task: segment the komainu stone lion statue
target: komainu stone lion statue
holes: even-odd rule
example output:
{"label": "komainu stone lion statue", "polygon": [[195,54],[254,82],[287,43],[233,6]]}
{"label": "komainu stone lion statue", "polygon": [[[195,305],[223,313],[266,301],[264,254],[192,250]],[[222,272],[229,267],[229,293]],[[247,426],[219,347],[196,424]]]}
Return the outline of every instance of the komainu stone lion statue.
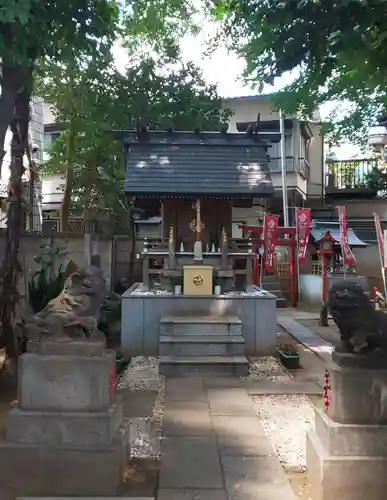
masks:
{"label": "komainu stone lion statue", "polygon": [[371,351],[378,348],[387,352],[387,315],[381,311],[376,311],[361,285],[357,281],[342,280],[333,285],[330,291],[328,301],[328,308],[340,332],[342,345],[338,351],[358,353],[367,351]]}
{"label": "komainu stone lion statue", "polygon": [[93,340],[99,340],[105,337],[97,328],[100,310],[106,293],[105,287],[106,283],[101,270],[95,267],[88,267],[76,271],[66,279],[63,290],[55,299],[51,300],[41,312],[35,315],[23,325],[23,332],[26,339],[37,342],[45,340],[60,341],[83,338]]}

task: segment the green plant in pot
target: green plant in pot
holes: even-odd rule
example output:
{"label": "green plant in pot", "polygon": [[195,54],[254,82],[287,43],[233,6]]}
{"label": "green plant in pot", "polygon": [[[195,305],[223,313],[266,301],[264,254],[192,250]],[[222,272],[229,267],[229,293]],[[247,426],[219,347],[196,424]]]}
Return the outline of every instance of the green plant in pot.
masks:
{"label": "green plant in pot", "polygon": [[61,263],[63,264],[58,266],[58,260],[62,260],[67,254],[66,247],[57,247],[47,244],[41,246],[41,253],[33,257],[33,261],[39,266],[38,270],[33,273],[28,284],[28,293],[29,303],[35,314],[42,311],[49,302],[60,294],[63,288],[65,272],[68,262]]}
{"label": "green plant in pot", "polygon": [[281,362],[285,368],[292,369],[298,369],[300,365],[299,363],[300,359],[300,354],[294,346],[290,344],[283,344],[277,348],[280,358]]}

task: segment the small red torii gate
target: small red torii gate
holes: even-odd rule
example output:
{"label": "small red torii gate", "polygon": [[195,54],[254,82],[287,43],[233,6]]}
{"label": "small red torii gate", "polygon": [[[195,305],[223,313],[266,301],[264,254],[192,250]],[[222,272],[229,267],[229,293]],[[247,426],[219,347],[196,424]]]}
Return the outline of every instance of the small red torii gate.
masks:
{"label": "small red torii gate", "polygon": [[[277,227],[277,238],[275,242],[275,246],[289,247],[290,272],[291,288],[291,302],[293,307],[297,307],[298,299],[298,286],[296,260],[296,250],[297,246],[296,235],[296,227]],[[265,243],[262,238],[263,230],[263,226],[253,226],[245,224],[240,224],[239,226],[244,232],[251,233],[254,253]],[[282,237],[287,237],[286,239],[279,239]],[[254,284],[258,285],[258,281]]]}

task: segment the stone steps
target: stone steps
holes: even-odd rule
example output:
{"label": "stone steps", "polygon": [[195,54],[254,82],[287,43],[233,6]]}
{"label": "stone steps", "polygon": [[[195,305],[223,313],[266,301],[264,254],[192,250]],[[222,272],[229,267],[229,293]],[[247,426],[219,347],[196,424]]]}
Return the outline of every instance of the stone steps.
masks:
{"label": "stone steps", "polygon": [[190,316],[165,316],[160,319],[160,335],[177,335],[242,335],[242,322],[237,316],[204,316],[200,315]]}
{"label": "stone steps", "polygon": [[266,290],[277,297],[276,304],[277,308],[286,308],[287,306],[286,300],[283,294],[280,283],[275,276],[266,276],[268,277],[263,277],[262,282],[262,289]]}
{"label": "stone steps", "polygon": [[170,316],[162,317],[160,321],[159,362],[159,374],[174,377],[200,375],[242,376],[248,374],[248,362],[245,356],[245,341],[242,335],[242,321],[236,316],[208,316],[198,314],[190,316]]}
{"label": "stone steps", "polygon": [[272,293],[272,292],[277,291],[282,292],[280,285],[281,284],[277,281],[266,281],[263,279],[262,283],[262,287],[266,290]]}
{"label": "stone steps", "polygon": [[245,341],[243,337],[238,335],[182,335],[170,336],[164,335],[160,337],[160,345],[159,352],[160,356],[168,355],[197,356],[203,355],[208,356],[243,356],[245,351]]}
{"label": "stone steps", "polygon": [[283,297],[277,297],[276,304],[277,309],[281,308],[287,308],[287,303],[285,298]]}
{"label": "stone steps", "polygon": [[171,355],[167,356],[160,356],[159,363],[159,367],[160,375],[164,375],[168,377],[180,377],[197,375],[200,376],[213,375],[232,376],[236,377],[247,376],[249,367],[248,362],[245,356],[178,356]]}

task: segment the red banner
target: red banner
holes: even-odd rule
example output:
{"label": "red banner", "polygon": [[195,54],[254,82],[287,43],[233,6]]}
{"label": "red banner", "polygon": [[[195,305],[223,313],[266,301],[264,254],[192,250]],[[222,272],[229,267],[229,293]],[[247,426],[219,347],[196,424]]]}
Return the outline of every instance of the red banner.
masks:
{"label": "red banner", "polygon": [[264,228],[263,232],[264,240],[264,253],[265,265],[264,267],[265,271],[272,271],[274,266],[274,257],[277,231],[278,227],[278,217],[269,215],[264,216]]}
{"label": "red banner", "polygon": [[385,265],[385,259],[384,254],[385,256],[384,247],[384,238],[383,231],[381,225],[381,221],[380,216],[374,213],[374,218],[377,237],[379,251],[381,262],[383,268]]}
{"label": "red banner", "polygon": [[355,265],[356,261],[348,242],[347,226],[346,215],[346,206],[339,206],[338,209],[339,216],[340,234],[340,241],[344,265]]}
{"label": "red banner", "polygon": [[302,209],[296,208],[296,229],[297,239],[298,261],[300,263],[305,263],[306,259],[306,254],[311,232],[312,221],[310,209]]}
{"label": "red banner", "polygon": [[114,360],[114,361],[111,368],[109,376],[109,394],[111,398],[114,395],[115,391],[117,378],[116,371],[116,360]]}

